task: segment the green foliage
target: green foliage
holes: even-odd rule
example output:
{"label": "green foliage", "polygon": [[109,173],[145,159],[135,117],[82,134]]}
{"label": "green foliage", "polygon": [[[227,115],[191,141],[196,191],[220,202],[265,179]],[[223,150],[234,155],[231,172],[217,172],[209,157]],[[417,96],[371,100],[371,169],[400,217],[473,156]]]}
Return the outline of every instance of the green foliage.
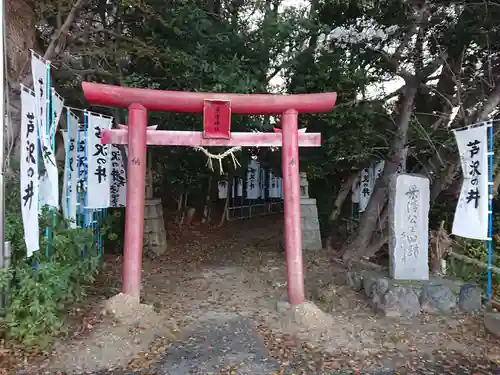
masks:
{"label": "green foliage", "polygon": [[65,305],[79,300],[85,296],[85,287],[93,281],[99,269],[100,261],[92,231],[88,229],[71,229],[69,223],[59,213],[46,210],[40,216],[40,229],[43,233],[48,224],[52,227],[48,251],[46,252],[47,244],[45,235],[40,232],[40,250],[27,260],[19,201],[19,180],[15,177],[9,177],[6,186],[6,223],[5,230],[6,240],[11,242],[13,251],[11,267],[0,270],[0,286],[8,299],[7,307],[1,312],[0,327],[5,335],[10,340],[21,343],[28,348],[48,348],[55,338],[65,332]]}

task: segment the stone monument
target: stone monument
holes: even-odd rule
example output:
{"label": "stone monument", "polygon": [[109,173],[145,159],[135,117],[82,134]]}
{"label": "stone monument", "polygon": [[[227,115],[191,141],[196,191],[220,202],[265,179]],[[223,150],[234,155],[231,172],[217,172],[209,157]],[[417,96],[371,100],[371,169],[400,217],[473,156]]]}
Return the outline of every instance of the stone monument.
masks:
{"label": "stone monument", "polygon": [[316,203],[315,199],[309,197],[307,176],[305,172],[300,172],[300,186],[301,202],[300,201],[301,210],[302,245],[303,250],[308,250],[321,249],[322,245],[318,215]]}
{"label": "stone monument", "polygon": [[430,205],[430,184],[428,178],[422,176],[407,174],[395,174],[391,180],[389,192],[389,231],[390,274],[394,279],[403,280],[429,280],[428,254],[428,217]]}

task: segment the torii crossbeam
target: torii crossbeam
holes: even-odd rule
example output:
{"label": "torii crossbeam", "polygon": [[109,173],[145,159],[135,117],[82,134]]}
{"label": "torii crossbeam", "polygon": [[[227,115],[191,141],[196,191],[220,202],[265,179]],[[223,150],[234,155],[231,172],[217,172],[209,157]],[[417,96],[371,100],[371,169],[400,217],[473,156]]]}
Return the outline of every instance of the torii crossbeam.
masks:
{"label": "torii crossbeam", "polygon": [[[141,284],[146,160],[146,145],[181,146],[207,146],[282,147],[282,167],[284,190],[285,240],[288,285],[288,300],[292,305],[304,302],[304,285],[300,212],[299,160],[298,147],[320,147],[322,136],[318,133],[303,133],[298,131],[298,114],[326,112],[333,110],[336,100],[336,93],[285,95],[200,93],[128,88],[116,86],[84,82],[83,89],[85,96],[90,105],[126,108],[129,110],[128,125],[103,132],[102,142],[109,144],[128,144],[128,166],[127,170],[129,183],[127,187],[123,276],[123,292],[139,299]],[[148,130],[148,111],[159,111],[189,113],[204,113],[204,132],[159,130]],[[230,128],[231,113],[251,115],[281,115],[281,130],[270,133],[231,133]]]}

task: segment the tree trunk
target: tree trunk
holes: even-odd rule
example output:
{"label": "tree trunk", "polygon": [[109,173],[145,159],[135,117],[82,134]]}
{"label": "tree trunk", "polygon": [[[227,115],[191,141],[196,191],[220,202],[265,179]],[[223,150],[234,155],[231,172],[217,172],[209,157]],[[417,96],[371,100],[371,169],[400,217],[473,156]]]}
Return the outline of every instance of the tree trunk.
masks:
{"label": "tree trunk", "polygon": [[228,173],[228,177],[227,196],[225,202],[224,208],[222,213],[220,222],[219,223],[219,228],[220,226],[221,228],[225,221],[226,217],[226,213],[229,207],[229,203],[231,199],[232,195],[232,189],[234,181],[234,178],[232,173]]}
{"label": "tree trunk", "polygon": [[373,235],[377,228],[377,225],[380,214],[385,206],[388,198],[388,187],[391,179],[404,155],[403,150],[406,144],[409,123],[417,90],[414,84],[407,83],[405,87],[400,107],[400,111],[398,117],[396,133],[391,143],[391,151],[389,156],[386,161],[382,176],[377,181],[373,193],[364,213],[361,215],[359,227],[354,240],[346,245],[342,250],[344,261],[354,260],[362,258],[368,248]]}
{"label": "tree trunk", "polygon": [[[7,43],[8,95],[9,105],[7,109],[9,116],[7,137],[8,141],[8,146],[6,158],[18,154],[18,147],[20,136],[21,118],[20,120],[21,104],[19,96],[20,90],[19,81],[29,87],[32,83],[32,78],[30,66],[31,50],[38,51],[37,45],[36,26],[37,20],[35,12],[34,0],[8,0],[5,6]],[[66,37],[71,27],[76,20],[80,9],[86,4],[87,0],[77,0],[68,14],[60,29],[56,30],[52,36],[47,50],[41,54],[47,60],[52,60],[64,50]]]}
{"label": "tree trunk", "polygon": [[210,222],[210,212],[209,208],[211,200],[212,183],[213,177],[214,176],[210,175],[208,180],[207,193],[205,199],[203,210],[203,214],[201,222],[203,224],[209,222]]}
{"label": "tree trunk", "polygon": [[349,176],[344,179],[338,192],[331,212],[329,218],[329,222],[328,226],[331,230],[330,234],[326,240],[326,247],[331,250],[332,242],[332,234],[333,230],[332,226],[335,223],[341,212],[342,207],[358,175],[358,172],[351,172]]}

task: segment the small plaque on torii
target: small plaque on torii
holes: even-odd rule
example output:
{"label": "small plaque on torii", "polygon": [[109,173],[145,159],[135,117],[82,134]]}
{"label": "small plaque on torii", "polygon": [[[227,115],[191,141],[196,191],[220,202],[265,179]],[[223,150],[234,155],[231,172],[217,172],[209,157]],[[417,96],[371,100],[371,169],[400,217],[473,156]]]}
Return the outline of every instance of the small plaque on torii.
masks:
{"label": "small plaque on torii", "polygon": [[218,139],[230,139],[231,128],[231,101],[227,100],[218,100],[206,99],[204,102],[204,109],[203,138]]}

